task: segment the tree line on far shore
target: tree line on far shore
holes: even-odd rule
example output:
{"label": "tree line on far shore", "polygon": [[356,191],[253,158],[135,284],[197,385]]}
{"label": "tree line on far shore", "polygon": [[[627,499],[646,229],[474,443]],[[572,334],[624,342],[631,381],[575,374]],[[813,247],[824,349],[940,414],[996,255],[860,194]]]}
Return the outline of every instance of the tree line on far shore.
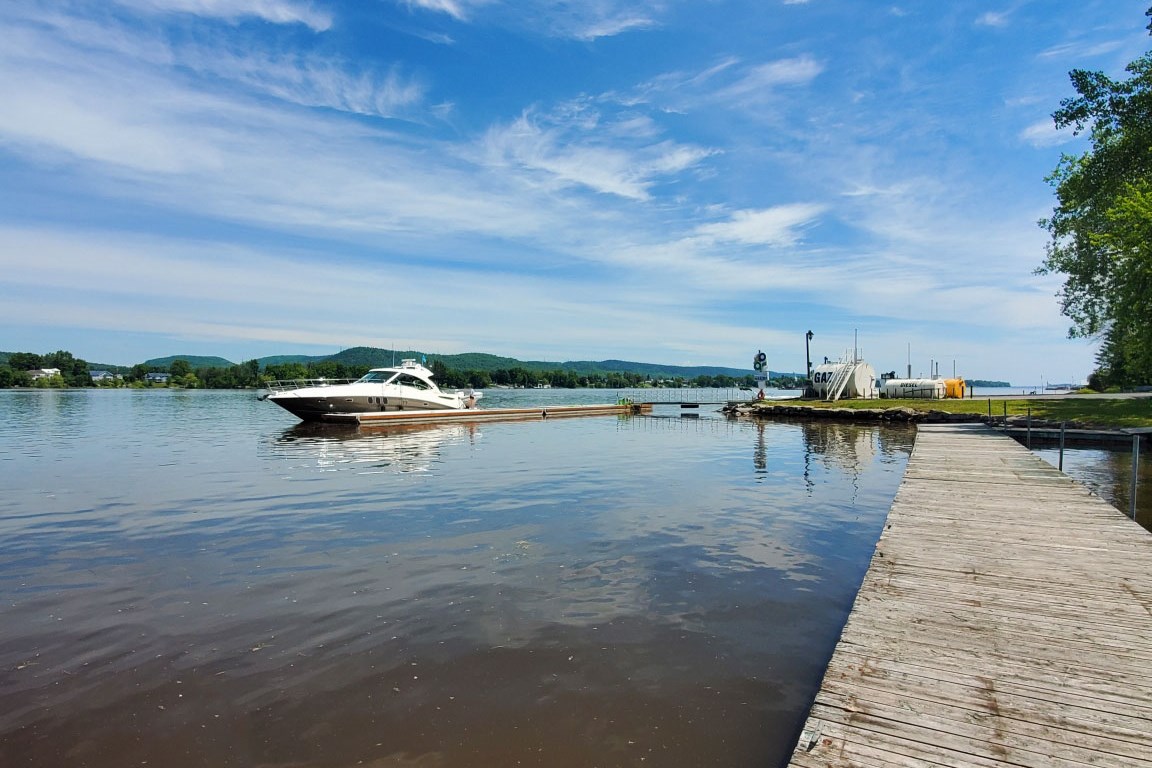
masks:
{"label": "tree line on far shore", "polygon": [[[260,388],[273,381],[319,379],[333,380],[356,379],[368,372],[369,366],[347,364],[332,360],[273,364],[262,368],[256,359],[228,367],[193,367],[187,360],[177,359],[166,367],[139,364],[129,368],[113,367],[95,380],[89,363],[63,350],[43,355],[25,352],[11,353],[6,361],[0,363],[0,388],[29,387],[52,388],[77,387],[168,387],[222,389]],[[752,374],[736,377],[726,375],[656,378],[633,372],[596,372],[580,373],[564,370],[541,371],[518,367],[488,371],[452,369],[437,359],[429,365],[438,384],[446,388],[535,387],[620,389],[642,387],[685,387],[753,388],[756,383]],[[770,387],[793,389],[803,387],[804,378],[784,375],[767,380]],[[43,369],[59,369],[59,375],[34,375]]]}

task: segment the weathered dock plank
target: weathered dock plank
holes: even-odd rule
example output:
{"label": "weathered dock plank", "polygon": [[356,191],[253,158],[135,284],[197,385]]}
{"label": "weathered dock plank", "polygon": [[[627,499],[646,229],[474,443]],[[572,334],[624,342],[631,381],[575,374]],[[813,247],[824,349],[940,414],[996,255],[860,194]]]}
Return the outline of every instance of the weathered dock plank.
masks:
{"label": "weathered dock plank", "polygon": [[982,425],[921,425],[908,466],[867,573],[789,765],[798,767],[883,766],[1152,766],[1152,535],[1012,440]]}
{"label": "weathered dock plank", "polygon": [[616,404],[563,405],[511,408],[483,408],[427,410],[404,410],[356,413],[329,413],[322,416],[323,422],[363,426],[428,423],[533,420],[585,416],[626,415],[651,413],[651,404],[618,403]]}

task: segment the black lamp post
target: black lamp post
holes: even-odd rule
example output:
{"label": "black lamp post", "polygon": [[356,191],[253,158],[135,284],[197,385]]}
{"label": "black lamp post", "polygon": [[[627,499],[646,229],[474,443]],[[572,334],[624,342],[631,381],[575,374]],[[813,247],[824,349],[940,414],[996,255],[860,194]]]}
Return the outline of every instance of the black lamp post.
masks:
{"label": "black lamp post", "polygon": [[811,379],[812,368],[810,360],[809,343],[813,339],[814,335],[812,331],[808,330],[806,334],[806,354],[807,376],[810,385]]}

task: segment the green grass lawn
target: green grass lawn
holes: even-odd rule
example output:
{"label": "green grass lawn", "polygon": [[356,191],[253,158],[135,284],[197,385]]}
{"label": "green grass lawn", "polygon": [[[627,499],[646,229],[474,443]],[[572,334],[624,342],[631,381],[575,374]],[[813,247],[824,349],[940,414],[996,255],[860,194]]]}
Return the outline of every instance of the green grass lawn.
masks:
{"label": "green grass lawn", "polygon": [[911,399],[847,400],[828,402],[818,400],[788,401],[791,405],[867,409],[878,409],[904,407],[925,411],[935,410],[955,413],[988,414],[990,406],[992,416],[1025,416],[1031,411],[1032,418],[1054,421],[1077,422],[1084,425],[1114,428],[1135,427],[1152,427],[1152,398],[1106,399],[1068,397],[1058,399],[1050,397],[1031,399],[1024,397],[1016,399],[992,399],[989,407],[989,400],[976,397],[972,399],[922,400]]}

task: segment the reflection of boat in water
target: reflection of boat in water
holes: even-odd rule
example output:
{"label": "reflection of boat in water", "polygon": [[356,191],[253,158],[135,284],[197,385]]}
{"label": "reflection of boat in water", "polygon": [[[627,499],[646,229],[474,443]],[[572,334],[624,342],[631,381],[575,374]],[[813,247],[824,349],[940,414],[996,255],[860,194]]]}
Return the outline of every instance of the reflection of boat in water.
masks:
{"label": "reflection of boat in water", "polygon": [[303,457],[316,462],[316,466],[326,471],[346,469],[362,473],[384,472],[415,472],[426,471],[439,461],[444,448],[453,444],[474,443],[480,436],[479,428],[472,424],[428,425],[392,425],[361,431],[342,426],[310,421],[299,423],[275,437],[272,451],[280,457]]}
{"label": "reflection of boat in water", "polygon": [[443,392],[432,380],[433,372],[411,359],[405,359],[397,366],[372,369],[360,379],[350,383],[319,380],[273,382],[266,388],[270,391],[260,397],[271,401],[306,421],[317,420],[326,414],[346,414],[412,411],[463,410],[474,407],[481,392]]}

